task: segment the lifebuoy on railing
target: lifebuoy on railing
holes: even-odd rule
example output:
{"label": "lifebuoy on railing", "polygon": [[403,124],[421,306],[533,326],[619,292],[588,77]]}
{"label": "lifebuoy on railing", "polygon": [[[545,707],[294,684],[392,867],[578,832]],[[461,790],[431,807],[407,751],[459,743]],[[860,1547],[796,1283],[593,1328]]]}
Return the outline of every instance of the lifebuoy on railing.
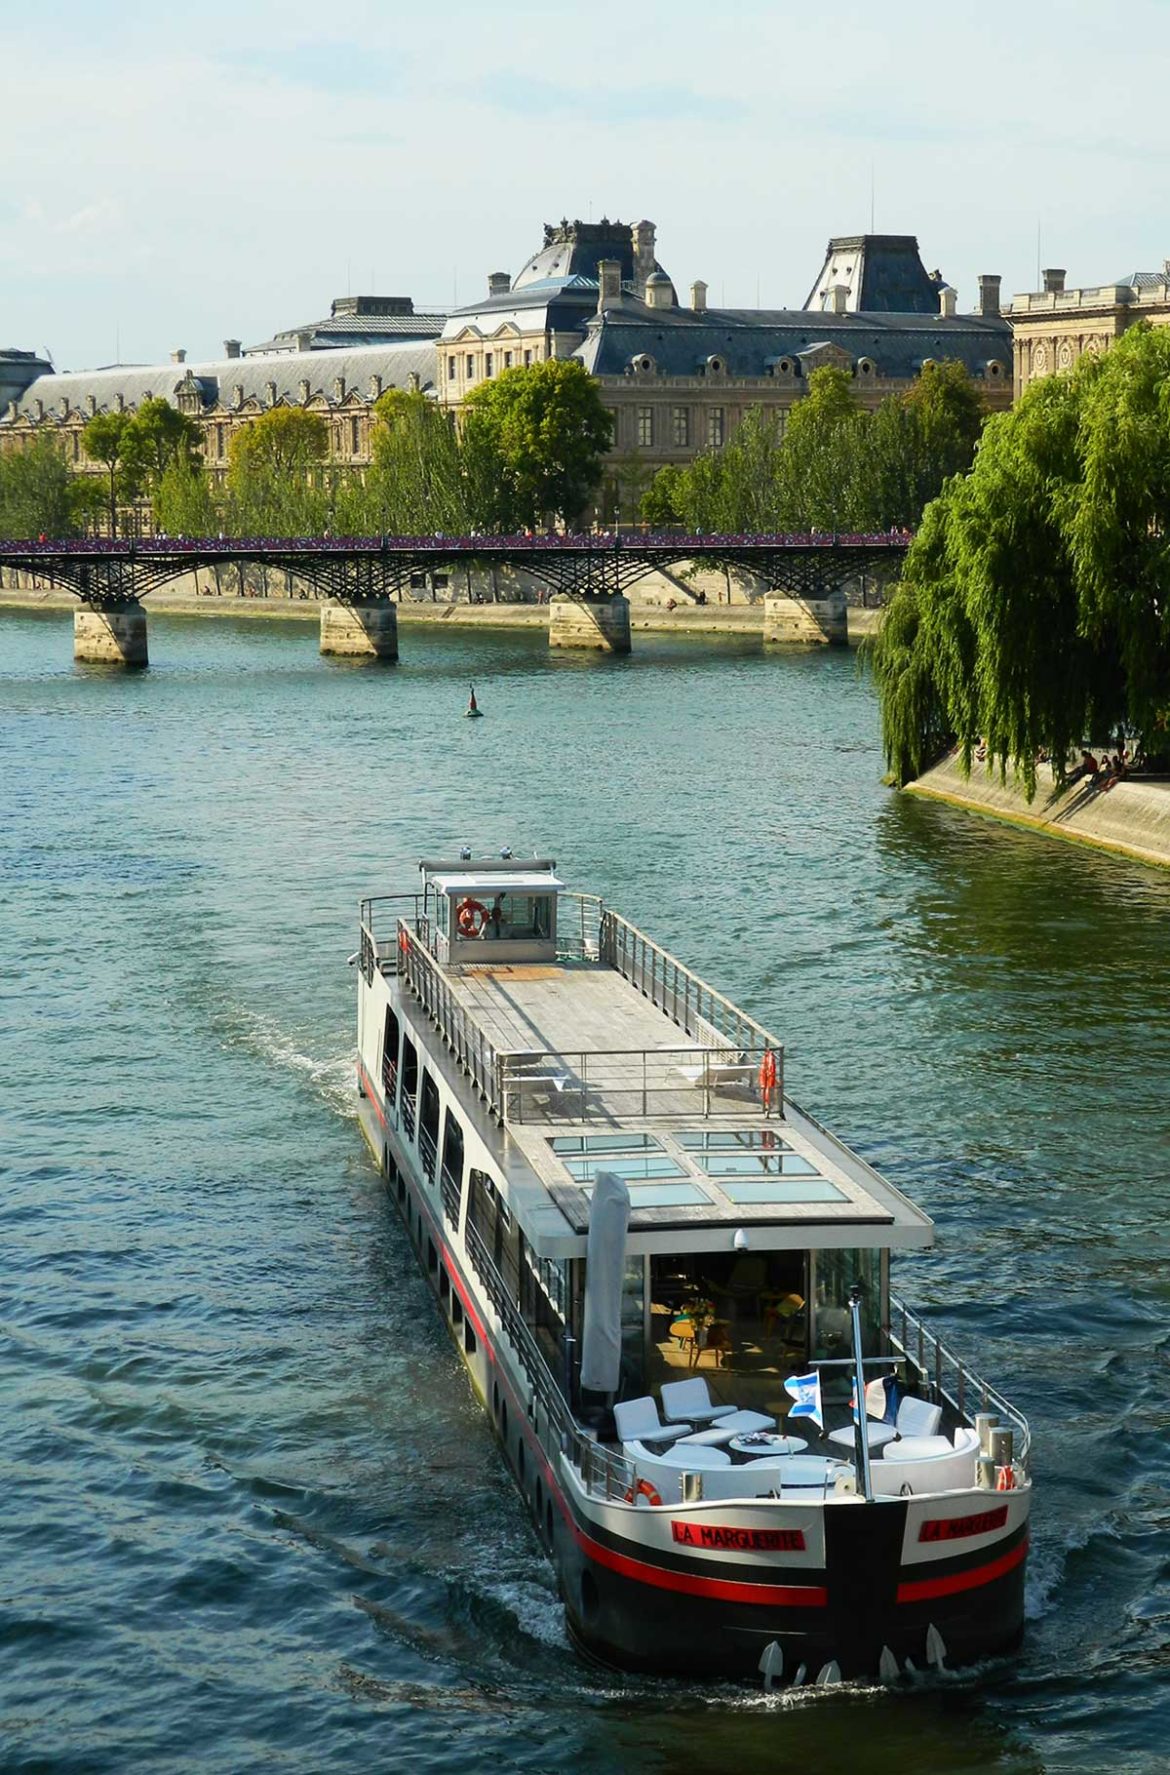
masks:
{"label": "lifebuoy on railing", "polygon": [[635,1486],[631,1486],[625,1493],[625,1502],[634,1504],[638,1498],[644,1497],[651,1506],[661,1506],[662,1498],[652,1483],[644,1478],[639,1478]]}
{"label": "lifebuoy on railing", "polygon": [[1016,1480],[1013,1465],[1005,1465],[998,1468],[996,1480],[996,1490],[1005,1491],[1016,1489]]}
{"label": "lifebuoy on railing", "polygon": [[460,902],[456,912],[456,923],[459,934],[464,937],[473,938],[480,936],[485,928],[488,916],[486,907],[480,901],[470,898],[466,898]]}
{"label": "lifebuoy on railing", "polygon": [[399,950],[404,957],[409,951],[409,938],[408,933],[405,927],[401,927],[399,931]]}

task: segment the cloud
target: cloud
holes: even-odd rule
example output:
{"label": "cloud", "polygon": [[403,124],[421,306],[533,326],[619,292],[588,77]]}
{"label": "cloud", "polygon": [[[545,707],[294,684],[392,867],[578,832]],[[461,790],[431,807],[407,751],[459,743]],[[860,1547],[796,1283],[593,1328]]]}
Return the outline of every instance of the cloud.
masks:
{"label": "cloud", "polygon": [[221,64],[270,79],[332,94],[358,93],[391,95],[399,90],[402,64],[367,44],[344,40],[313,40],[290,45],[268,45],[246,49],[217,51],[216,59]]}
{"label": "cloud", "polygon": [[658,120],[727,122],[747,115],[748,107],[738,100],[676,85],[622,87],[587,85],[578,87],[533,79],[530,75],[503,74],[476,82],[468,90],[469,96],[482,104],[522,118],[568,117],[576,124],[582,120],[636,125]]}

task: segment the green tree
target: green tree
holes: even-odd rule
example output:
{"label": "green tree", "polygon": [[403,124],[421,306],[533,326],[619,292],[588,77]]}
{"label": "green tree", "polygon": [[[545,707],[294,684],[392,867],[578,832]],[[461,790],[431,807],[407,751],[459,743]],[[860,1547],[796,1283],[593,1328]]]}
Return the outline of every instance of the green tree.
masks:
{"label": "green tree", "polygon": [[68,470],[56,438],[46,433],[36,434],[27,448],[0,455],[0,537],[27,540],[43,534],[54,539],[68,537],[76,532],[80,510],[76,478]]}
{"label": "green tree", "polygon": [[782,448],[776,462],[778,524],[783,528],[837,531],[852,527],[858,515],[858,474],[866,416],[858,405],[851,376],[844,369],[828,366],[812,371],[807,395],[789,409]]}
{"label": "green tree", "polygon": [[161,397],[152,397],[144,402],[133,415],[124,433],[122,454],[125,474],[136,489],[148,491],[154,499],[170,465],[181,457],[190,465],[199,458],[202,446],[202,433],[197,423]]}
{"label": "green tree", "polygon": [[612,440],[612,419],[601,399],[598,385],[577,359],[550,359],[530,367],[512,369],[472,390],[464,406],[463,440],[469,487],[480,523],[492,529],[510,530],[535,525],[552,514],[571,524],[579,519],[599,483],[603,456]]}
{"label": "green tree", "polygon": [[472,525],[461,446],[449,415],[421,392],[387,391],[375,405],[376,420],[371,439],[371,462],[363,483],[355,477],[338,494],[337,510],[339,526],[351,533],[432,534],[462,535]]}
{"label": "green tree", "polygon": [[658,529],[667,529],[679,526],[685,522],[679,499],[680,485],[686,472],[684,466],[667,464],[659,469],[640,500],[640,516],[645,522]]}
{"label": "green tree", "polygon": [[1077,744],[1106,742],[1123,729],[1149,751],[1165,751],[1170,717],[1170,567],[1165,528],[1170,502],[1170,335],[1135,326],[1102,360],[1084,358],[1074,373],[1032,384],[1013,411],[987,422],[970,474],[952,478],[929,507],[871,656],[881,697],[884,743],[893,777],[902,783],[919,774],[946,740],[958,741],[967,769],[980,738],[1001,773],[1013,768],[1030,797],[1035,791],[1037,755],[1046,750],[1059,779]]}
{"label": "green tree", "polygon": [[235,534],[286,536],[319,534],[329,526],[332,486],[323,466],[328,452],[329,433],[324,418],[297,408],[275,407],[237,430],[230,440],[227,482],[227,523]]}
{"label": "green tree", "polygon": [[110,536],[117,534],[117,513],[119,496],[132,498],[135,491],[132,463],[128,459],[133,449],[128,444],[128,436],[132,421],[131,415],[124,412],[113,411],[95,415],[86,424],[81,435],[82,446],[90,459],[102,464],[108,476],[108,519]]}
{"label": "green tree", "polygon": [[214,536],[221,527],[221,515],[214,490],[200,460],[180,449],[162,471],[153,498],[154,517],[158,527],[172,535],[203,537]]}

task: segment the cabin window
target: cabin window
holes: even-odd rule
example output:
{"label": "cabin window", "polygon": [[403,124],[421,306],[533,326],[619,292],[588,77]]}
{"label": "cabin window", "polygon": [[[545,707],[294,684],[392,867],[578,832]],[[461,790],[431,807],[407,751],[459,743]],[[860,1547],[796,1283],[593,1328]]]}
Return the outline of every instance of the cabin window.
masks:
{"label": "cabin window", "polygon": [[812,1354],[826,1358],[849,1356],[852,1350],[850,1296],[854,1284],[860,1284],[862,1292],[862,1333],[864,1354],[878,1354],[882,1315],[880,1250],[875,1249],[818,1250],[815,1262],[815,1297],[816,1307]]}
{"label": "cabin window", "polygon": [[[476,902],[484,908],[485,915],[480,932],[481,940],[521,941],[549,940],[552,928],[552,896],[545,894],[520,894],[500,893],[493,896],[485,892]],[[456,920],[459,908],[467,902],[462,895],[457,903]]]}
{"label": "cabin window", "polygon": [[403,1128],[408,1138],[413,1139],[416,1125],[416,1107],[418,1087],[418,1061],[416,1049],[410,1039],[404,1035],[402,1046],[401,1087],[401,1101],[400,1108]]}
{"label": "cabin window", "polygon": [[801,1371],[808,1357],[807,1326],[807,1255],[799,1251],[754,1251],[749,1249],[653,1256],[649,1261],[649,1299],[645,1391],[698,1372],[706,1378],[715,1393],[745,1407],[774,1412],[776,1399],[783,1399],[783,1378]]}
{"label": "cabin window", "polygon": [[[468,1228],[476,1235],[485,1255],[502,1282],[508,1298],[514,1302],[518,1300],[518,1233],[509,1210],[489,1174],[472,1167],[468,1174]],[[470,1238],[467,1243],[474,1263],[479,1255],[475,1238]]]}
{"label": "cabin window", "polygon": [[382,1081],[385,1100],[392,1104],[395,1099],[397,1085],[400,1032],[399,1021],[393,1009],[388,1007],[386,1013],[383,1042],[382,1065]]}
{"label": "cabin window", "polygon": [[457,1229],[459,1224],[464,1162],[464,1134],[458,1118],[448,1109],[445,1122],[440,1175],[440,1184],[444,1214],[453,1228]]}
{"label": "cabin window", "polygon": [[425,1175],[433,1182],[436,1175],[440,1111],[440,1101],[437,1087],[431,1074],[424,1068],[422,1076],[419,1123],[418,1145]]}

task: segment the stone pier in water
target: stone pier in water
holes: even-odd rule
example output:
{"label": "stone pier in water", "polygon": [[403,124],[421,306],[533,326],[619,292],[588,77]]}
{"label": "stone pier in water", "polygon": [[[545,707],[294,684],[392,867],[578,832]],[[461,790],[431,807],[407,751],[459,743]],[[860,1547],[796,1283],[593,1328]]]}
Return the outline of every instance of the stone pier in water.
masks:
{"label": "stone pier in water", "polygon": [[588,649],[627,654],[630,650],[630,608],[628,599],[622,595],[591,599],[578,598],[568,595],[554,595],[549,604],[549,647]]}
{"label": "stone pier in water", "polygon": [[142,668],[148,665],[147,615],[140,603],[111,607],[82,606],[74,613],[74,658],[76,662]]}
{"label": "stone pier in water", "polygon": [[765,596],[763,638],[765,643],[803,645],[848,644],[848,617],[845,592],[832,592],[826,597],[814,599],[786,593],[775,593]]}
{"label": "stone pier in water", "polygon": [[323,655],[374,658],[386,661],[398,661],[397,610],[394,604],[386,602],[363,604],[331,600],[322,605],[320,620],[320,650]]}

